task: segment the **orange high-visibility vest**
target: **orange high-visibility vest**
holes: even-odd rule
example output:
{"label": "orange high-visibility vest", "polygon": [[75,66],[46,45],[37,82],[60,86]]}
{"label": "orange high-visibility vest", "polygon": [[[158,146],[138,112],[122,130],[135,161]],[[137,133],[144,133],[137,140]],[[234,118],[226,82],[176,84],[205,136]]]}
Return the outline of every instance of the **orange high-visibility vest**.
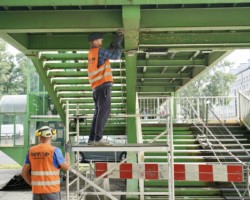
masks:
{"label": "orange high-visibility vest", "polygon": [[88,76],[91,87],[93,89],[101,85],[106,82],[113,82],[113,78],[110,64],[109,60],[106,60],[104,64],[98,67],[98,56],[99,48],[91,48],[88,54]]}
{"label": "orange high-visibility vest", "polygon": [[29,153],[29,158],[31,166],[31,179],[32,191],[34,194],[55,193],[60,191],[60,169],[57,169],[53,164],[53,158],[55,147],[54,147],[49,144],[42,144],[44,143],[37,145],[30,148]]}

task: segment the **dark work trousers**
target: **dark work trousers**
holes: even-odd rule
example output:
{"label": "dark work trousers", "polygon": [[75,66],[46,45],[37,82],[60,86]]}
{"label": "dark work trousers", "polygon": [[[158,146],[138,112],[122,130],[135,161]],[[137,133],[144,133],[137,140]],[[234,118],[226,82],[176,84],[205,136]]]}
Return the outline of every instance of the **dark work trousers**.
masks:
{"label": "dark work trousers", "polygon": [[95,111],[93,119],[90,133],[89,138],[89,140],[94,141],[98,141],[102,139],[103,135],[103,130],[105,126],[110,113],[111,105],[111,86],[107,86],[102,88],[101,88],[93,92],[93,97],[95,105]]}

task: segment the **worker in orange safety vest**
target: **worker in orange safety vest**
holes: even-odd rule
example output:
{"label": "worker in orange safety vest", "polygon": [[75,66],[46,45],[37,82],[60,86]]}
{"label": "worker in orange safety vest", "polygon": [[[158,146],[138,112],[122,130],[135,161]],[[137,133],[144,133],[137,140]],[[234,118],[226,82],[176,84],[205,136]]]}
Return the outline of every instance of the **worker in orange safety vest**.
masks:
{"label": "worker in orange safety vest", "polygon": [[52,137],[56,134],[56,130],[51,128],[45,125],[36,131],[35,135],[39,138],[40,142],[41,143],[37,145],[30,148],[26,156],[25,164],[22,169],[22,176],[27,183],[32,187],[33,200],[61,200],[60,189],[60,169],[67,170],[70,168],[70,158],[69,154],[71,151],[71,146],[68,142],[65,147],[65,160],[60,149],[51,145]]}
{"label": "worker in orange safety vest", "polygon": [[110,113],[111,105],[111,88],[113,84],[113,80],[111,68],[109,59],[115,60],[120,59],[121,55],[121,44],[123,40],[123,30],[119,29],[114,40],[113,40],[108,49],[102,48],[103,34],[98,32],[90,33],[88,39],[91,47],[88,54],[88,76],[91,87],[93,91],[93,97],[95,105],[95,111],[90,132],[89,136],[88,145],[94,145],[103,146],[110,145],[109,143],[103,140],[103,131]]}

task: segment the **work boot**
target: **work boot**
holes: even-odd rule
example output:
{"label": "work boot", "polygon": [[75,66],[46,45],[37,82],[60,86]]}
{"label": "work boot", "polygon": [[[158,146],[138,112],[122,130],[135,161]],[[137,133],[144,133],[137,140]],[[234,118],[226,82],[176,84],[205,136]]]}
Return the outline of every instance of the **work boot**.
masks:
{"label": "work boot", "polygon": [[95,145],[95,141],[90,140],[89,139],[87,144],[90,145]]}
{"label": "work boot", "polygon": [[102,139],[100,140],[95,142],[95,146],[111,146],[113,145],[107,142]]}

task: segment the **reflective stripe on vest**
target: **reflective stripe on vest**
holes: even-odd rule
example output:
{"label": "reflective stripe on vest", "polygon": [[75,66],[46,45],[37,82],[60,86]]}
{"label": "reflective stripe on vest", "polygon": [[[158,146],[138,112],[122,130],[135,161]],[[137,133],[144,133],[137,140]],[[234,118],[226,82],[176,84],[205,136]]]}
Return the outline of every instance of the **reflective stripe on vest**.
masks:
{"label": "reflective stripe on vest", "polygon": [[31,184],[33,186],[45,186],[56,185],[60,184],[60,180],[55,180],[57,181],[32,181]]}
{"label": "reflective stripe on vest", "polygon": [[95,75],[104,70],[108,68],[111,68],[110,65],[106,65],[102,67],[100,67],[96,70],[92,72],[89,72],[88,75],[90,77]]}
{"label": "reflective stripe on vest", "polygon": [[31,171],[31,175],[36,176],[43,176],[54,175],[58,175],[61,173],[58,171]]}
{"label": "reflective stripe on vest", "polygon": [[99,48],[91,48],[88,55],[88,76],[91,87],[93,89],[101,85],[106,82],[113,82],[113,80],[111,68],[109,60],[106,60],[104,64],[98,67],[98,56]]}
{"label": "reflective stripe on vest", "polygon": [[99,75],[99,76],[93,79],[89,80],[90,83],[92,83],[99,80],[103,79],[104,76],[112,76],[112,72],[106,72],[102,75]]}

